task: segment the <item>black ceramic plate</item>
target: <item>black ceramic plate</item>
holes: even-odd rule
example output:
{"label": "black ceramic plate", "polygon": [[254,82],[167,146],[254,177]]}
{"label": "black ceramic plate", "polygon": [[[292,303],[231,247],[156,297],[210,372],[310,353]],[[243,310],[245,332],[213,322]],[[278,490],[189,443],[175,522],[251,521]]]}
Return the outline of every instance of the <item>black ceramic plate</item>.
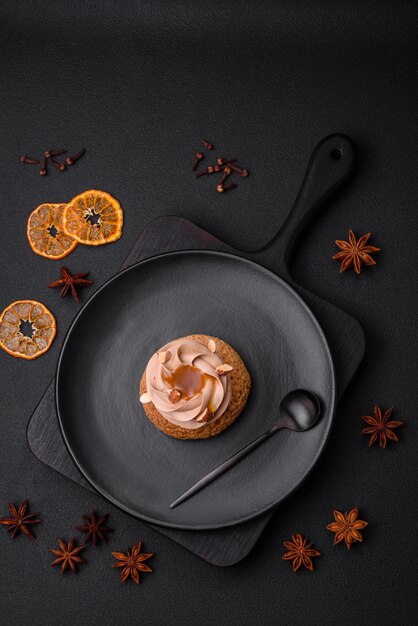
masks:
{"label": "black ceramic plate", "polygon": [[[312,469],[324,446],[331,426],[335,404],[335,382],[332,361],[326,340],[312,313],[289,285],[270,271],[251,261],[231,255],[213,252],[191,251],[161,255],[132,266],[109,281],[86,303],[69,330],[59,360],[56,381],[57,412],[64,439],[79,469],[99,492],[121,508],[138,517],[154,523],[186,529],[207,529],[237,524],[268,510],[294,490]],[[235,423],[217,437],[198,441],[176,440],[160,432],[146,417],[139,401],[139,382],[150,355],[167,341],[192,333],[202,333],[221,337],[235,348],[245,361],[252,378],[252,390],[246,407]],[[305,433],[279,432],[220,479],[174,510],[168,508],[171,502],[211,469],[271,426],[277,418],[280,401],[287,392],[296,388],[304,388],[318,394],[323,407],[321,419],[315,427]]]}

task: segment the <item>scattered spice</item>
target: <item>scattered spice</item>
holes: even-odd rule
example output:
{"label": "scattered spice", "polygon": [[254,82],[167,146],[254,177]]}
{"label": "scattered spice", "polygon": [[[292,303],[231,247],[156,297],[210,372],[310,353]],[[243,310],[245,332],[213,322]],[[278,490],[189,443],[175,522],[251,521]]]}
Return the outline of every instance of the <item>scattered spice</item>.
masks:
{"label": "scattered spice", "polygon": [[203,158],[203,153],[199,151],[198,151],[195,156],[192,167],[192,171],[195,171],[197,168],[200,162]]}
{"label": "scattered spice", "polygon": [[113,531],[113,529],[104,525],[110,514],[106,514],[99,518],[97,518],[95,512],[92,510],[90,518],[86,515],[82,515],[82,517],[84,524],[76,527],[78,531],[85,533],[83,544],[87,543],[90,541],[95,548],[98,543],[102,542],[106,543],[108,539],[106,534]]}
{"label": "scattered spice", "polygon": [[334,241],[341,251],[336,254],[332,257],[335,260],[341,260],[340,274],[341,273],[353,266],[356,273],[360,275],[362,263],[368,266],[376,265],[375,261],[370,255],[380,251],[380,248],[368,245],[366,245],[372,233],[368,233],[364,235],[357,240],[351,228],[349,231],[349,241],[338,240]]}
{"label": "scattered spice", "polygon": [[[221,172],[222,175],[216,186],[218,193],[222,193],[233,189],[238,185],[234,184],[225,185],[224,184],[228,177],[234,172],[238,173],[242,177],[248,177],[249,171],[245,168],[240,168],[234,164],[237,159],[228,159],[225,157],[217,157],[215,165],[210,165],[196,174],[196,177],[199,178],[205,175]],[[202,152],[198,152],[193,163],[193,172],[197,169],[199,163],[203,156]],[[213,149],[213,145],[205,140],[201,140],[201,141],[209,151]]]}
{"label": "scattered spice", "polygon": [[21,162],[27,164],[39,164],[40,162],[39,160],[30,158],[26,156],[22,156],[20,159]]}
{"label": "scattered spice", "polygon": [[230,161],[226,166],[223,166],[218,164],[211,166],[209,166],[196,174],[196,178],[198,178],[202,176],[207,174],[211,174],[221,172],[225,172],[227,169],[227,165],[231,163]]}
{"label": "scattered spice", "polygon": [[237,185],[236,184],[232,184],[226,185],[219,184],[217,187],[217,189],[218,193],[222,193],[233,189],[237,187]]}
{"label": "scattered spice", "polygon": [[379,444],[381,448],[386,448],[387,438],[398,443],[398,436],[391,430],[403,425],[403,421],[389,420],[393,411],[393,406],[384,413],[383,414],[380,407],[376,404],[374,407],[374,416],[365,415],[360,417],[370,426],[361,430],[361,434],[371,435],[369,442],[369,447],[372,446],[379,438]]}
{"label": "scattered spice", "polygon": [[313,571],[313,566],[312,557],[321,556],[320,552],[311,548],[312,544],[307,543],[307,539],[302,537],[302,536],[299,532],[296,537],[292,535],[292,541],[284,541],[283,544],[288,550],[282,557],[283,560],[291,560],[292,564],[293,572],[296,572],[300,567],[303,564],[308,570]]}
{"label": "scattered spice", "polygon": [[57,161],[53,158],[51,158],[50,161],[50,163],[62,172],[64,172],[66,169],[66,165],[63,163]]}
{"label": "scattered spice", "polygon": [[249,171],[248,170],[244,168],[242,169],[234,165],[232,161],[229,162],[229,167],[235,171],[235,172],[239,173],[241,177],[248,177],[249,173]]}
{"label": "scattered spice", "polygon": [[27,164],[37,164],[41,163],[41,168],[39,172],[41,176],[47,176],[47,165],[48,161],[63,173],[68,168],[66,167],[72,165],[85,154],[86,150],[84,148],[78,152],[78,153],[67,158],[64,162],[57,161],[53,158],[68,153],[66,149],[54,149],[45,150],[41,160],[30,158],[25,155],[19,158],[21,162]]}
{"label": "scattered spice", "polygon": [[348,551],[349,550],[354,541],[363,542],[363,537],[359,531],[369,525],[366,521],[357,519],[359,512],[357,506],[350,511],[344,513],[334,510],[334,515],[335,521],[326,526],[327,529],[335,533],[334,541],[334,545],[344,540]]}
{"label": "scattered spice", "polygon": [[152,569],[147,565],[143,563],[155,554],[151,553],[140,553],[141,545],[140,540],[133,548],[131,552],[128,548],[127,554],[116,552],[112,552],[112,556],[120,562],[113,563],[111,568],[117,568],[122,567],[121,578],[122,582],[125,582],[129,576],[130,576],[138,586],[139,582],[139,572],[152,572]]}
{"label": "scattered spice", "polygon": [[11,516],[9,517],[0,518],[0,524],[8,526],[7,531],[11,534],[11,538],[15,538],[17,534],[21,533],[34,539],[36,538],[34,534],[29,527],[32,524],[40,523],[40,519],[36,519],[39,515],[38,513],[26,514],[28,500],[24,500],[21,504],[18,509],[11,503],[8,503],[8,509]]}
{"label": "scattered spice", "polygon": [[61,565],[61,573],[63,574],[66,569],[69,568],[75,573],[78,565],[85,563],[85,559],[79,556],[85,547],[84,545],[76,547],[74,538],[67,543],[63,540],[59,538],[59,543],[60,549],[52,549],[49,551],[58,557],[50,564],[53,566]]}
{"label": "scattered spice", "polygon": [[211,143],[204,139],[202,139],[201,142],[206,148],[209,151],[213,150],[213,146],[214,147]]}
{"label": "scattered spice", "polygon": [[47,174],[47,160],[45,157],[42,159],[41,168],[39,174],[42,176],[46,176]]}
{"label": "scattered spice", "polygon": [[67,158],[66,160],[66,164],[69,166],[71,166],[85,154],[86,150],[84,148],[81,150],[76,154]]}
{"label": "scattered spice", "polygon": [[223,186],[224,183],[230,175],[231,175],[232,171],[230,167],[226,167],[225,166],[223,175],[219,182],[218,186]]}
{"label": "scattered spice", "polygon": [[48,286],[51,288],[56,288],[61,287],[61,298],[64,298],[71,290],[71,293],[76,302],[79,302],[79,299],[76,288],[83,287],[92,284],[93,281],[85,279],[89,274],[89,272],[72,275],[67,268],[63,267],[60,270],[62,278],[55,281]]}
{"label": "scattered spice", "polygon": [[198,178],[202,176],[207,174],[211,174],[215,172],[214,166],[208,166],[208,167],[202,170],[196,174],[196,178]]}
{"label": "scattered spice", "polygon": [[58,149],[56,150],[48,150],[44,152],[44,157],[48,159],[49,159],[53,157],[59,156],[67,153],[67,150],[63,149]]}

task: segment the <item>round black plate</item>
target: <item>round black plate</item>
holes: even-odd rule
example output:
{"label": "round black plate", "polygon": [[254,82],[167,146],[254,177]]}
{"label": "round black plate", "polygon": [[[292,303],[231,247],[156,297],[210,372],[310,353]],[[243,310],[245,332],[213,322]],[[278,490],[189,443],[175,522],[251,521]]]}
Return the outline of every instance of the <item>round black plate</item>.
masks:
{"label": "round black plate", "polygon": [[[322,332],[312,313],[289,285],[270,271],[251,261],[223,253],[192,251],[166,254],[139,263],[118,274],[97,291],[76,317],[66,337],[59,360],[56,381],[57,412],[64,439],[79,469],[99,492],[119,507],[140,518],[158,524],[186,529],[209,529],[237,524],[268,510],[294,490],[312,469],[324,446],[331,426],[335,404],[335,377],[330,352]],[[160,432],[147,418],[139,401],[139,381],[149,358],[159,347],[170,340],[193,333],[201,333],[218,336],[232,345],[242,357],[252,377],[252,388],[247,406],[234,424],[216,437],[198,441],[176,440]],[[186,502],[172,510],[168,505],[214,467],[274,424],[282,397],[294,388],[305,388],[317,394],[323,406],[322,417],[315,427],[303,433],[279,432],[226,474]]]}

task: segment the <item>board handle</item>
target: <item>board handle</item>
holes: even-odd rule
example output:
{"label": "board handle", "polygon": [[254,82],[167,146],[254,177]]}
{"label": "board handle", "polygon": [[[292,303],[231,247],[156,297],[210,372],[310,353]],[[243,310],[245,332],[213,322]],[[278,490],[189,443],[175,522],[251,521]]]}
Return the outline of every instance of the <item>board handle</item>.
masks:
{"label": "board handle", "polygon": [[350,176],[353,168],[354,154],[354,147],[352,141],[346,136],[342,134],[335,134],[326,137],[320,141],[314,150],[310,158],[300,191],[289,214],[277,235],[262,249],[249,255],[251,259],[260,263],[279,274],[288,276],[288,262],[295,244],[301,233],[318,209]]}

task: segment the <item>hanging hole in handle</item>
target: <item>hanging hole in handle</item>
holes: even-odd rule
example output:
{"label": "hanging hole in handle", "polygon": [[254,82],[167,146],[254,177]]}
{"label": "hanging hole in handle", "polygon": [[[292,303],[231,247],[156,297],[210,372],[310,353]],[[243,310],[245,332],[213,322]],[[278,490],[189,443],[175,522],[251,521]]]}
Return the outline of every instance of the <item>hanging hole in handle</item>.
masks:
{"label": "hanging hole in handle", "polygon": [[330,153],[331,158],[334,160],[338,160],[342,158],[343,154],[343,152],[341,148],[334,148]]}

